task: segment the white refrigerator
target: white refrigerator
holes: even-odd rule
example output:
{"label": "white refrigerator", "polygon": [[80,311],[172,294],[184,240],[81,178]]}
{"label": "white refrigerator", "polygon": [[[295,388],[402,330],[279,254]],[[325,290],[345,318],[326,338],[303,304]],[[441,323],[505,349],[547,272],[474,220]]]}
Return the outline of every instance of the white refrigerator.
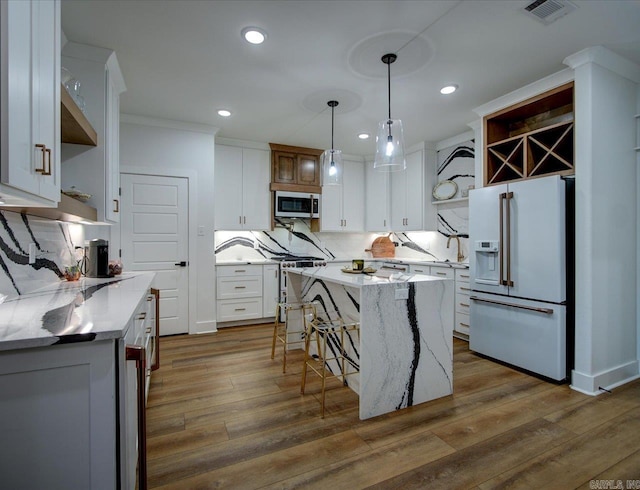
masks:
{"label": "white refrigerator", "polygon": [[563,380],[568,376],[567,367],[567,238],[566,183],[559,175],[545,177],[471,190],[469,203],[471,296],[470,313],[470,350],[555,380]]}

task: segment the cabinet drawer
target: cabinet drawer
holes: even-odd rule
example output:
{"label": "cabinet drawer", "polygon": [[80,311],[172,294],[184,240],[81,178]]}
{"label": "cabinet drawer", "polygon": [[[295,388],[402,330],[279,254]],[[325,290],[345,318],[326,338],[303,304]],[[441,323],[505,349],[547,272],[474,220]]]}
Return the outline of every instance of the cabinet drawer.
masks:
{"label": "cabinet drawer", "polygon": [[414,274],[422,274],[429,275],[431,274],[429,266],[415,265],[410,265],[410,272]]}
{"label": "cabinet drawer", "polygon": [[258,276],[236,277],[217,277],[217,299],[246,298],[251,297],[262,296],[262,275]]}
{"label": "cabinet drawer", "polygon": [[263,307],[262,298],[258,297],[259,298],[254,298],[234,300],[221,300],[217,302],[217,321],[221,322],[261,318],[262,316]]}
{"label": "cabinet drawer", "polygon": [[469,269],[456,269],[455,271],[455,275],[456,281],[465,282],[469,283],[470,281],[470,274]]}
{"label": "cabinet drawer", "polygon": [[455,296],[456,305],[455,303],[455,311],[465,314],[469,315],[470,296],[467,294],[457,293]]}
{"label": "cabinet drawer", "polygon": [[470,284],[456,280],[456,294],[463,294],[469,296],[470,294]]}
{"label": "cabinet drawer", "polygon": [[470,319],[468,314],[456,312],[456,320],[455,331],[468,335],[470,331]]}
{"label": "cabinet drawer", "polygon": [[217,277],[227,277],[234,276],[238,277],[247,276],[255,276],[262,275],[262,265],[252,265],[243,264],[239,265],[220,265],[216,266]]}
{"label": "cabinet drawer", "polygon": [[455,278],[454,277],[454,270],[450,268],[438,267],[432,266],[430,275],[437,277],[451,279]]}

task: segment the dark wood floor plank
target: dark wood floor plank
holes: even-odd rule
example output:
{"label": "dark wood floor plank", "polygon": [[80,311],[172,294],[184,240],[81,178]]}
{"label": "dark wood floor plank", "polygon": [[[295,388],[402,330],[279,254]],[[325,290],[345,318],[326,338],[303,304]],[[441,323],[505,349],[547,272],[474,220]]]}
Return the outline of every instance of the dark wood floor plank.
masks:
{"label": "dark wood floor plank", "polygon": [[637,411],[632,409],[610,421],[597,427],[597,429],[573,438],[563,444],[556,446],[481,485],[482,489],[497,488],[539,488],[543,485],[552,484],[558,488],[574,488],[584,484],[614,465],[635,453],[638,448],[640,429],[640,418]]}
{"label": "dark wood floor plank", "polygon": [[352,431],[346,431],[338,435],[330,436],[256,458],[233,465],[201,474],[160,487],[162,489],[188,489],[192,488],[207,489],[229,488],[234,489],[253,489],[277,482],[303,472],[329,465],[342,458],[347,458],[355,454],[368,451],[369,447]]}
{"label": "dark wood floor plank", "polygon": [[359,454],[296,476],[269,486],[266,488],[293,489],[315,489],[322,490],[330,488],[341,489],[349,489],[362,488],[386,480],[390,477],[408,472],[429,461],[434,461],[454,452],[454,449],[432,434],[425,434],[417,437],[403,439],[395,443],[364,453]]}
{"label": "dark wood floor plank", "polygon": [[541,418],[531,422],[483,442],[456,452],[398,477],[389,479],[371,487],[378,489],[400,488],[404,490],[413,489],[437,489],[470,488],[517,465],[527,461],[546,451],[551,446],[557,445],[576,436],[572,433]]}
{"label": "dark wood floor plank", "polygon": [[588,399],[588,396],[572,390],[567,385],[561,385],[540,393],[532,394],[488,410],[482,411],[445,425],[432,429],[435,434],[456,449],[461,449],[483,441],[514,428],[524,425],[535,419],[545,416],[552,410],[558,407],[571,407]]}
{"label": "dark wood floor plank", "polygon": [[161,341],[161,368],[153,373],[147,412],[149,488],[326,488],[330,490],[372,488],[572,488],[589,484],[589,479],[632,479],[640,463],[639,412],[640,406],[640,380],[618,387],[610,394],[589,398],[564,386],[549,383],[470,352],[467,343],[454,338],[454,395],[364,421],[359,420],[357,394],[333,381],[326,395],[326,418],[320,419],[320,381],[311,375],[305,395],[299,394],[303,352],[294,349],[288,353],[287,372],[282,374],[282,349],[271,360],[271,325],[226,328],[214,334],[163,337]]}

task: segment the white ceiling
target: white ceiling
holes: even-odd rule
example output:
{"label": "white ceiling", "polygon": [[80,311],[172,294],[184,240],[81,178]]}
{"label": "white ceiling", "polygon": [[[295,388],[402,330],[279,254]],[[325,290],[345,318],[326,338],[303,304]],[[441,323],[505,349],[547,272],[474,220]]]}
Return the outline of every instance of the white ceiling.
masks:
{"label": "white ceiling", "polygon": [[[403,120],[407,146],[423,141],[440,141],[469,130],[467,124],[476,118],[473,109],[519,87],[565,68],[563,58],[589,46],[602,45],[640,65],[640,0],[573,0],[579,8],[548,26],[524,14],[522,10],[530,1],[508,0],[419,1],[333,0],[199,0],[62,0],[62,25],[68,40],[116,50],[127,88],[121,99],[121,112],[217,126],[221,137],[323,148],[330,147],[330,111],[325,102],[336,97],[335,146],[347,154],[373,155],[376,124],[387,116],[386,66],[379,59],[385,52],[398,52],[398,61],[391,66],[392,116]],[[259,26],[268,32],[267,42],[258,46],[247,44],[239,34],[244,26]],[[461,88],[451,96],[442,96],[438,90],[447,83],[457,83]],[[225,119],[215,114],[218,108],[228,108],[234,115]],[[364,130],[373,136],[362,142],[355,135]],[[420,36],[403,48],[405,42],[422,32]]]}

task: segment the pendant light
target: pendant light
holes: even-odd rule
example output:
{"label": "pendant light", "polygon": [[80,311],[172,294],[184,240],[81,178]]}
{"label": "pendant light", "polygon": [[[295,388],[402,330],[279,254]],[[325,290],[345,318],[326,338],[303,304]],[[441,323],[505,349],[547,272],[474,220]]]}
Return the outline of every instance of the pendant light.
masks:
{"label": "pendant light", "polygon": [[406,169],[406,163],[404,151],[404,143],[402,121],[398,119],[391,119],[391,98],[390,65],[398,59],[396,54],[391,53],[383,55],[381,59],[388,67],[388,119],[381,121],[378,125],[378,130],[376,140],[376,151],[374,163],[374,170],[381,171],[401,171]]}
{"label": "pendant light", "polygon": [[335,99],[327,102],[328,106],[331,107],[331,149],[323,151],[323,185],[341,185],[342,181],[342,151],[334,149],[334,109],[339,103]]}

